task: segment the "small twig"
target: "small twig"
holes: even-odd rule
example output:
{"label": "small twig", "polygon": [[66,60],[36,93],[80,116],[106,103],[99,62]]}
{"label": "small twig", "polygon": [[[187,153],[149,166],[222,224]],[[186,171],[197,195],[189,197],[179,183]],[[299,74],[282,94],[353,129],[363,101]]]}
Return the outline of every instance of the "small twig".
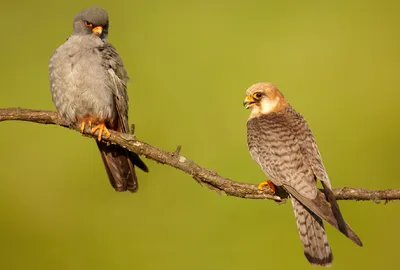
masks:
{"label": "small twig", "polygon": [[178,145],[174,153],[175,156],[179,156],[180,154],[181,149],[181,145]]}
{"label": "small twig", "polygon": [[131,124],[131,127],[130,134],[133,135],[135,134],[135,124]]}
{"label": "small twig", "polygon": [[[119,145],[133,152],[162,164],[165,164],[180,170],[192,176],[198,182],[219,193],[224,193],[230,196],[251,199],[268,199],[277,201],[281,201],[286,199],[274,195],[269,188],[259,191],[257,185],[245,183],[237,182],[219,175],[214,171],[201,167],[194,162],[180,155],[180,145],[173,153],[164,151],[156,147],[136,139],[134,135],[111,131],[111,137],[107,138],[103,137],[103,141]],[[43,124],[53,124],[79,131],[75,126],[71,126],[62,119],[57,112],[35,110],[16,108],[8,108],[4,109],[0,109],[0,121],[13,120],[28,121]],[[400,200],[400,190],[370,190],[359,188],[344,187],[334,189],[333,192],[338,200],[352,200],[385,201]],[[85,131],[84,135],[88,137],[96,138],[96,136]]]}

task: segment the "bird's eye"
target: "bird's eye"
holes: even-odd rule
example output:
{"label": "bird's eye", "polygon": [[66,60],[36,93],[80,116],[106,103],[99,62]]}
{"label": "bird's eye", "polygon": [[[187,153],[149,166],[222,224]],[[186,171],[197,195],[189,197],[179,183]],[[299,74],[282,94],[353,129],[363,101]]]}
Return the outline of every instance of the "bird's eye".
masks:
{"label": "bird's eye", "polygon": [[85,25],[88,27],[92,27],[93,25],[93,24],[87,21],[85,21]]}
{"label": "bird's eye", "polygon": [[262,93],[258,92],[253,94],[253,98],[258,99],[260,99],[262,97]]}

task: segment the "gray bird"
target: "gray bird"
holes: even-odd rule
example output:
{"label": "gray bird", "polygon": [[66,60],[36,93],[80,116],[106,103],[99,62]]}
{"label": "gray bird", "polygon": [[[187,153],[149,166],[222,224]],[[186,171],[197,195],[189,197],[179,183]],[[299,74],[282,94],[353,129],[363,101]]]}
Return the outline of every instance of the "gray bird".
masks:
{"label": "gray bird", "polygon": [[[356,234],[344,220],[335,197],[314,137],[307,123],[302,116],[291,107],[277,87],[269,83],[257,83],[247,89],[244,105],[247,109],[251,108],[251,114],[247,123],[248,145],[252,158],[259,164],[272,183],[268,183],[273,190],[278,186],[290,195],[296,218],[297,225],[305,256],[311,264],[322,266],[330,266],[334,258],[327,238],[322,220],[323,219],[336,228],[358,245],[362,247],[362,242]],[[324,193],[320,192],[317,186],[317,180],[320,180],[324,189]]]}
{"label": "gray bird", "polygon": [[114,47],[106,41],[109,26],[108,15],[104,9],[97,7],[89,7],[78,13],[73,20],[73,32],[66,42],[59,47],[52,56],[49,63],[49,69],[52,97],[56,108],[64,119],[80,128],[82,133],[86,126],[94,126],[91,130],[92,134],[98,131],[98,139],[97,143],[111,184],[116,191],[136,191],[138,187],[137,177],[135,171],[135,165],[147,173],[148,169],[138,155],[115,145],[111,145],[101,142],[103,132],[110,136],[109,129],[129,134],[128,115],[128,96],[126,90],[129,79],[122,60]]}

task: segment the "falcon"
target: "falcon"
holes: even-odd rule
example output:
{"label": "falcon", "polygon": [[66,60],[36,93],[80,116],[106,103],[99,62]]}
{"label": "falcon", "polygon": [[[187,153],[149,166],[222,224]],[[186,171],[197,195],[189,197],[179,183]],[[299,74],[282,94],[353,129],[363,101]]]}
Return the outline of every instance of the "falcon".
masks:
{"label": "falcon", "polygon": [[49,64],[49,70],[52,98],[54,103],[62,118],[84,131],[86,127],[90,127],[93,134],[98,133],[97,144],[111,184],[116,191],[136,191],[138,187],[137,177],[135,171],[135,165],[147,173],[148,169],[138,155],[115,145],[108,145],[100,140],[104,134],[110,136],[109,129],[124,133],[129,133],[128,116],[128,97],[126,89],[129,78],[121,58],[114,47],[106,40],[109,28],[108,12],[99,7],[89,7],[78,13],[73,20],[73,32],[64,44],[57,48],[51,57]]}
{"label": "falcon", "polygon": [[[298,230],[303,247],[305,256],[311,264],[321,266],[328,266],[332,265],[333,255],[326,234],[322,219],[336,228],[358,245],[362,247],[362,242],[356,234],[344,220],[332,190],[331,184],[323,163],[314,137],[307,123],[301,115],[293,109],[276,86],[270,83],[261,82],[253,85],[247,89],[244,104],[245,108],[251,110],[250,116],[247,122],[247,137],[248,147],[253,160],[257,162],[270,180],[259,185],[260,190],[267,183],[273,191],[277,188],[289,194],[294,210]],[[317,187],[317,180],[322,181],[323,193]]]}

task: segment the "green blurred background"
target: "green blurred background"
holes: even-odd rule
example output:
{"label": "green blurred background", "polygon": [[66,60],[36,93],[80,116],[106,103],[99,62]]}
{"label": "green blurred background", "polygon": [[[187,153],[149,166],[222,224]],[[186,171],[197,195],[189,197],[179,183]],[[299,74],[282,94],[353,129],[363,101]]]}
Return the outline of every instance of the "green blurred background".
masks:
{"label": "green blurred background", "polygon": [[[122,57],[132,80],[129,86],[130,104],[130,121],[135,124],[138,138],[171,152],[181,143],[184,156],[237,181],[257,183],[266,178],[247,152],[245,122],[249,113],[241,106],[246,88],[255,82],[270,81],[278,85],[294,107],[307,119],[316,137],[334,187],[349,186],[376,189],[399,188],[399,133],[400,3],[396,1],[208,1],[71,1],[11,1],[1,4],[2,35],[0,44],[1,78],[0,107],[19,107],[54,110],[49,87],[47,66],[49,57],[71,32],[71,21],[76,13],[87,6],[100,5],[109,11],[111,23],[109,41],[115,45]],[[95,142],[67,129],[30,123],[9,121],[0,123],[0,179],[0,269],[232,269],[311,269],[302,251],[290,203],[278,205],[270,201],[248,200],[221,196],[199,185],[187,174],[148,160],[149,174],[139,172],[140,188],[138,194],[116,193],[110,186]],[[359,248],[328,225],[328,236],[335,255],[334,269],[396,269],[398,258],[400,203],[378,204],[371,202],[341,201],[340,205],[347,220],[362,238],[365,247]]]}

